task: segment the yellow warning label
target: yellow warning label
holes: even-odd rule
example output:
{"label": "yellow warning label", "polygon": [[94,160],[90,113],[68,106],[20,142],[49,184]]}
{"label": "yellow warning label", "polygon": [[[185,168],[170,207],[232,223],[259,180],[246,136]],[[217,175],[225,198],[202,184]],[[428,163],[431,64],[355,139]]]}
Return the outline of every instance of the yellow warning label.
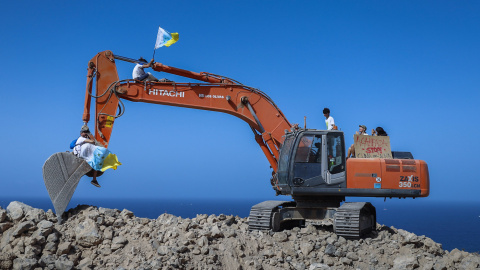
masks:
{"label": "yellow warning label", "polygon": [[105,122],[105,127],[107,127],[111,128],[113,125],[114,119],[115,118],[111,116],[107,116],[106,123]]}

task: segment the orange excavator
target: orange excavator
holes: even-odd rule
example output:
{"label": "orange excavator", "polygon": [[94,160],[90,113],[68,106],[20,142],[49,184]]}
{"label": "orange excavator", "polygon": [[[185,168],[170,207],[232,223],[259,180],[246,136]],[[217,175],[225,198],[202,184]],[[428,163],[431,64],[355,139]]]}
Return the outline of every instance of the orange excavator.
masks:
{"label": "orange excavator", "polygon": [[[108,147],[114,124],[124,111],[124,100],[190,108],[228,113],[241,119],[249,125],[257,142],[273,169],[270,182],[277,195],[290,195],[294,201],[266,201],[253,206],[249,218],[249,229],[254,230],[271,230],[276,231],[304,224],[306,220],[332,219],[335,233],[348,238],[357,238],[376,229],[376,213],[374,205],[367,202],[344,202],[346,197],[391,197],[406,198],[427,197],[429,193],[429,175],[426,161],[415,160],[409,152],[393,152],[392,158],[346,158],[344,136],[344,132],[337,130],[323,130],[300,128],[296,125],[292,125],[270,97],[261,91],[226,77],[204,72],[197,73],[157,63],[152,64],[153,70],[177,75],[200,81],[192,83],[181,83],[170,81],[141,81],[130,79],[119,80],[115,61],[145,64],[143,61],[115,55],[110,50],[99,53],[89,61],[83,118],[84,125],[90,121],[90,111],[93,97],[95,109],[94,121],[95,127],[95,140],[98,146]],[[92,170],[84,161],[67,152],[53,154],[44,164],[43,173],[45,183],[59,220],[72,196],[80,178]]]}

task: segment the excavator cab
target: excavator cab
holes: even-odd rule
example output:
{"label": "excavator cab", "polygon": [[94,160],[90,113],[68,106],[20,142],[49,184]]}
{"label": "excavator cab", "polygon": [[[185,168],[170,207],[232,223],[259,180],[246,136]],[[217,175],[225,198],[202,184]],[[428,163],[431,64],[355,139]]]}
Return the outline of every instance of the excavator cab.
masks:
{"label": "excavator cab", "polygon": [[278,187],[280,194],[287,195],[308,195],[312,189],[346,187],[346,158],[344,142],[344,135],[342,131],[333,131],[306,129],[301,129],[296,131],[287,133],[281,150],[278,164],[277,179]]}

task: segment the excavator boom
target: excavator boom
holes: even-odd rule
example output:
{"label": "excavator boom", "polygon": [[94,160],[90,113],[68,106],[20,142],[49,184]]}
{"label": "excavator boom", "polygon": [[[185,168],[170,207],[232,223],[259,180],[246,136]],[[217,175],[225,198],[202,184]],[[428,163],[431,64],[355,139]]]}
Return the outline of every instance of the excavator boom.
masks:
{"label": "excavator boom", "polygon": [[92,96],[96,98],[95,107],[96,111],[95,128],[95,139],[106,148],[108,146],[115,119],[119,117],[118,108],[122,106],[121,99],[137,102],[151,103],[221,112],[233,115],[248,123],[254,132],[256,139],[275,172],[277,168],[278,152],[282,143],[285,130],[290,130],[292,126],[278,107],[266,94],[257,89],[243,85],[231,79],[203,72],[197,73],[167,66],[160,63],[155,63],[152,69],[199,80],[205,83],[147,82],[143,82],[130,79],[124,80],[119,80],[116,69],[115,59],[132,62],[132,59],[114,55],[109,50],[97,54],[89,63],[88,78],[83,120],[86,124],[90,119],[89,115]]}

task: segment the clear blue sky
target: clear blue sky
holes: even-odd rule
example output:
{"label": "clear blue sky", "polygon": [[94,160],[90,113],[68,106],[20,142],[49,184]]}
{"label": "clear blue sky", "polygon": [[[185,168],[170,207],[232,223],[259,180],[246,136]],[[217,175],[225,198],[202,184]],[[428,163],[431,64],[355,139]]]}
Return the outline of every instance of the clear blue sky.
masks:
{"label": "clear blue sky", "polygon": [[[0,111],[2,118],[0,165],[0,197],[48,197],[42,178],[42,164],[52,153],[68,150],[69,142],[77,136],[82,123],[87,63],[98,52],[106,50],[131,58],[151,58],[158,26],[180,34],[180,41],[168,48],[159,48],[155,60],[168,65],[199,72],[204,71],[227,76],[266,92],[277,104],[292,123],[302,123],[305,115],[309,128],[324,128],[323,107],[329,107],[338,126],[345,132],[347,144],[352,143],[352,135],[362,123],[370,129],[381,125],[391,135],[392,150],[411,151],[415,157],[429,163],[432,195],[426,200],[462,200],[479,202],[480,180],[478,166],[480,159],[478,110],[480,79],[480,2],[476,1],[141,1],[134,2],[114,1],[3,1],[0,17],[1,60],[0,74],[1,78]],[[116,122],[109,149],[118,155],[123,164],[117,171],[109,170],[99,180],[103,188],[94,188],[85,176],[74,195],[78,198],[247,198],[276,199],[269,182],[271,171],[247,124],[228,114],[131,102],[126,101],[126,114]],[[133,64],[119,62],[118,66],[120,78],[130,78]],[[158,78],[166,77],[182,83],[190,80],[157,73]]]}

